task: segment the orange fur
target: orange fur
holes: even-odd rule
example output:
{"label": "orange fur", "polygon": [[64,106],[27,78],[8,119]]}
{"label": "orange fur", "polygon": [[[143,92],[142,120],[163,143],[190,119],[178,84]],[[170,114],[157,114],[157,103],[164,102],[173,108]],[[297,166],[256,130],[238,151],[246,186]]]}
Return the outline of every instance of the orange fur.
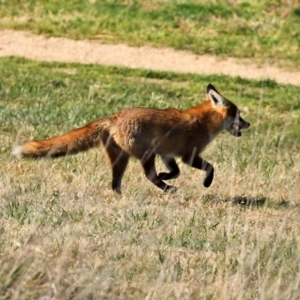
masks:
{"label": "orange fur", "polygon": [[[73,130],[63,135],[44,140],[31,141],[15,146],[12,152],[15,155],[23,157],[55,157],[73,154],[90,149],[102,142],[105,148],[111,163],[113,176],[112,185],[113,190],[121,193],[121,183],[130,155],[140,160],[147,178],[158,187],[164,190],[175,189],[163,181],[178,177],[180,172],[174,157],[181,157],[183,162],[193,167],[206,171],[206,177],[203,185],[208,188],[213,180],[214,170],[211,164],[202,159],[199,155],[206,147],[223,129],[227,129],[235,136],[241,136],[241,128],[248,128],[250,124],[241,118],[238,108],[231,102],[220,94],[210,83],[207,88],[207,100],[197,106],[184,111],[173,109],[137,108],[125,109],[109,117],[99,119],[81,128]],[[156,154],[161,157],[169,172],[164,172],[157,175],[154,162]]]}

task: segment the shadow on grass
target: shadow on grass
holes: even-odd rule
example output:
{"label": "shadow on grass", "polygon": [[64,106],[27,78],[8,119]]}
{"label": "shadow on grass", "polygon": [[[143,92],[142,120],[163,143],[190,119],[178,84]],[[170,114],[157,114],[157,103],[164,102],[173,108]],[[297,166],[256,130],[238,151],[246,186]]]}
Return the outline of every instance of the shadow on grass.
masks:
{"label": "shadow on grass", "polygon": [[248,206],[262,206],[266,204],[267,198],[263,196],[252,197],[250,196],[236,196],[231,199],[226,199],[227,202],[230,202],[235,205]]}
{"label": "shadow on grass", "polygon": [[223,202],[234,205],[238,206],[247,207],[259,207],[266,206],[276,208],[290,207],[289,208],[297,207],[300,206],[292,201],[288,201],[283,199],[280,200],[282,201],[273,201],[266,197],[262,195],[254,196],[250,196],[238,195],[233,197],[229,197],[221,199],[219,195],[213,194],[208,194],[203,198],[204,202],[211,203],[218,203]]}
{"label": "shadow on grass", "polygon": [[278,202],[273,202],[272,204],[268,198],[264,196],[251,197],[243,196],[236,196],[231,199],[227,199],[226,201],[228,201],[235,205],[238,205],[252,207],[260,207],[266,205],[270,207],[276,208],[280,208],[284,207],[291,208],[299,206],[292,201],[289,201],[282,199]]}
{"label": "shadow on grass", "polygon": [[267,197],[263,196],[255,196],[257,197],[251,196],[245,196],[239,195],[232,197],[226,197],[220,200],[220,196],[215,194],[209,194],[205,196],[203,200],[206,202],[211,203],[215,202],[216,203],[224,202],[235,205],[245,206],[249,206],[249,207],[253,206],[260,207],[268,203],[268,201]]}

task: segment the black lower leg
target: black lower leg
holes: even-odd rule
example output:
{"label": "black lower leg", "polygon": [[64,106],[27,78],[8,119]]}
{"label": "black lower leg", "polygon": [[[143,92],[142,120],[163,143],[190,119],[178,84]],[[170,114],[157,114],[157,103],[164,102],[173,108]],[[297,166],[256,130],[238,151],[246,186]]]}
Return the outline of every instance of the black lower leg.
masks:
{"label": "black lower leg", "polygon": [[182,160],[185,163],[193,167],[201,170],[206,171],[206,176],[203,182],[204,187],[209,187],[211,184],[213,180],[214,176],[214,169],[212,165],[200,157],[198,156],[186,156],[188,157],[183,157]]}
{"label": "black lower leg", "polygon": [[123,176],[129,160],[129,155],[126,153],[122,151],[122,150],[109,135],[105,135],[102,137],[102,141],[111,163],[112,171],[112,189],[116,192],[120,194],[121,192],[121,184]]}
{"label": "black lower leg", "polygon": [[165,191],[172,189],[173,187],[168,185],[161,180],[157,175],[157,173],[155,167],[155,155],[153,154],[154,155],[147,156],[147,158],[142,160],[141,162],[146,176],[151,182],[161,189]]}
{"label": "black lower leg", "polygon": [[208,163],[208,164],[205,170],[206,172],[206,176],[203,183],[204,187],[207,187],[208,188],[211,184],[213,180],[214,176],[214,169],[212,165]]}
{"label": "black lower leg", "polygon": [[121,184],[123,176],[129,160],[129,156],[127,154],[123,153],[121,153],[117,159],[112,163],[112,171],[113,175],[112,184],[112,189],[116,192],[120,194],[121,194]]}

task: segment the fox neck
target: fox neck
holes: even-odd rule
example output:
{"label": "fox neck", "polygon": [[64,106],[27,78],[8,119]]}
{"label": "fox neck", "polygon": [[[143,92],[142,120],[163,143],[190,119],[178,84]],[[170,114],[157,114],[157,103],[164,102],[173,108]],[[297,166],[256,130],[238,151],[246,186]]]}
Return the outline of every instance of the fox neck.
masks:
{"label": "fox neck", "polygon": [[187,110],[186,113],[195,118],[197,118],[198,122],[203,126],[207,127],[207,129],[210,135],[210,140],[213,140],[224,128],[224,123],[226,119],[227,113],[227,108],[225,107],[213,107],[210,101],[205,101],[197,106]]}

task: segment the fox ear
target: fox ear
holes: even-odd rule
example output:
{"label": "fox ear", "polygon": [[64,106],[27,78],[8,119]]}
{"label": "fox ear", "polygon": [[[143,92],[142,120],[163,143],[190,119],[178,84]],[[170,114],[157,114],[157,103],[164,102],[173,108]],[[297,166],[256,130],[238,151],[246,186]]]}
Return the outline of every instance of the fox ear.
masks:
{"label": "fox ear", "polygon": [[220,94],[212,84],[209,84],[207,87],[206,94],[207,92],[207,100],[209,100],[211,101],[213,106],[215,107],[219,107],[224,106],[224,99],[222,95],[220,95]]}
{"label": "fox ear", "polygon": [[209,83],[206,90],[207,94],[208,94],[210,90],[213,90],[219,94],[220,94],[214,86],[210,83],[210,85]]}

